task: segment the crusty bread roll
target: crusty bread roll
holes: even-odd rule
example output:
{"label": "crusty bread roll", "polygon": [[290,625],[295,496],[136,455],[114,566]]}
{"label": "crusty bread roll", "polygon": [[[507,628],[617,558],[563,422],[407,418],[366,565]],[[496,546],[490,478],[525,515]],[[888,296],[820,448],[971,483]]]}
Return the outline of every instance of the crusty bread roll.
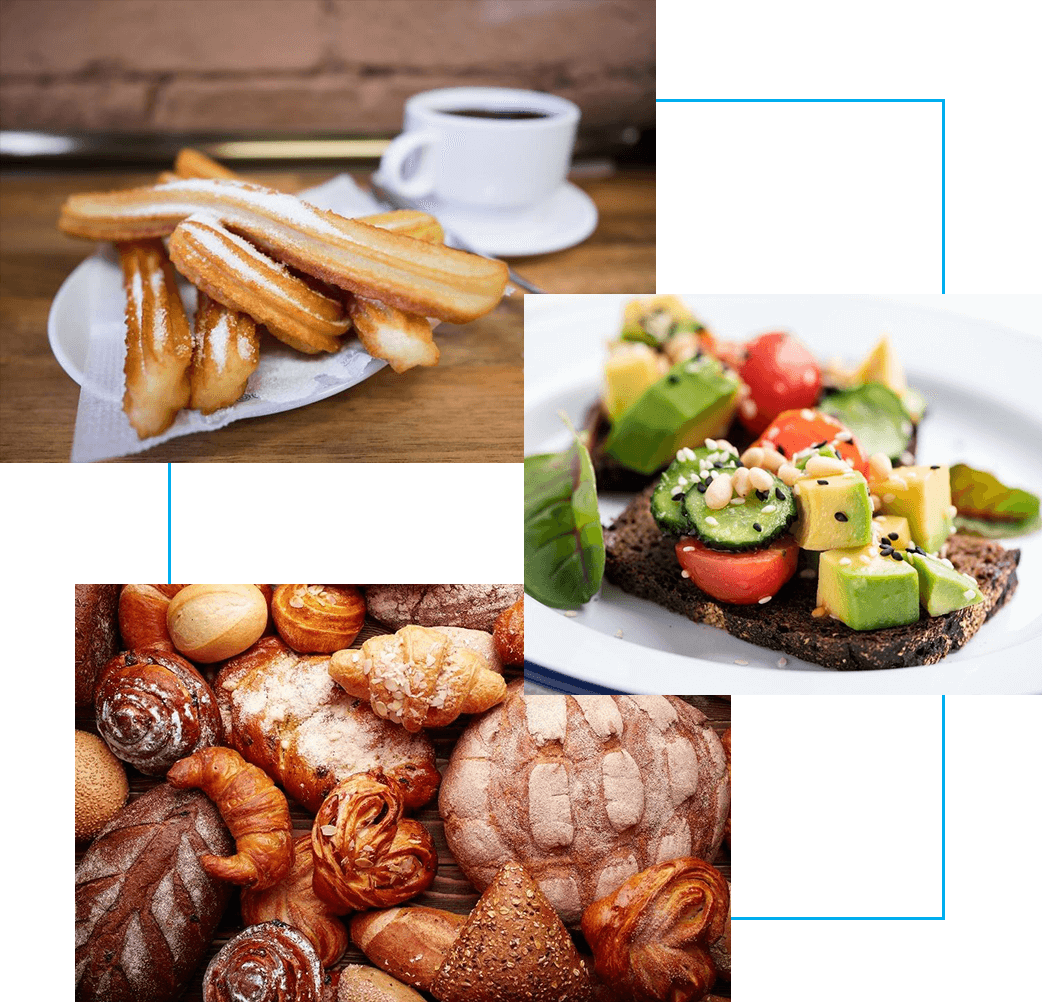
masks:
{"label": "crusty bread roll", "polygon": [[280,584],[274,591],[271,610],[277,630],[284,641],[297,652],[308,654],[330,653],[351,646],[364,624],[366,608],[364,596],[358,587],[351,585]]}
{"label": "crusty bread roll", "polygon": [[495,624],[493,634],[497,652],[504,663],[513,666],[522,665],[524,660],[524,601],[523,597],[499,615]]}
{"label": "crusty bread roll", "polygon": [[118,652],[120,644],[117,623],[117,610],[120,588],[119,584],[76,584],[75,589],[75,706],[89,705],[93,702],[95,685],[99,670]]}
{"label": "crusty bread roll", "polygon": [[448,955],[465,920],[464,915],[424,906],[406,906],[360,912],[351,918],[350,925],[351,940],[375,964],[401,982],[428,991],[439,968]]}
{"label": "crusty bread roll", "polygon": [[455,746],[442,785],[439,803],[449,847],[465,873],[479,889],[485,887],[502,864],[514,859],[526,868],[567,922],[576,922],[589,904],[617,889],[627,878],[658,861],[684,856],[712,859],[720,845],[730,802],[724,750],[703,713],[681,699],[673,696],[524,696],[520,682],[512,684],[506,700],[470,724]]}
{"label": "crusty bread roll", "polygon": [[170,602],[167,612],[167,626],[173,646],[188,659],[200,663],[212,663],[230,658],[245,650],[258,640],[263,633],[268,620],[268,605],[260,589],[255,584],[194,584],[178,592]]}
{"label": "crusty bread roll", "polygon": [[128,783],[123,766],[98,735],[76,729],[75,736],[75,833],[77,841],[90,840],[124,806],[128,793]]}
{"label": "crusty bread roll", "polygon": [[358,965],[348,965],[342,970],[338,987],[337,1002],[424,1002],[423,997],[412,989],[384,972],[371,967],[365,967]]}
{"label": "crusty bread roll", "polygon": [[498,615],[522,596],[523,586],[519,584],[435,584],[431,585],[367,585],[365,591],[369,614],[393,631],[410,624],[433,627],[446,626],[459,626],[491,633]]}

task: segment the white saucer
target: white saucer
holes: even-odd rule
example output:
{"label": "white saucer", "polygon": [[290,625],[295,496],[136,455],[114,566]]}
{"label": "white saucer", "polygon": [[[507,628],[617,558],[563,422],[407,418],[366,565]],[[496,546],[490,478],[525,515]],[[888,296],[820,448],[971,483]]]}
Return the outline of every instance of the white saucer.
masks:
{"label": "white saucer", "polygon": [[415,200],[416,207],[434,215],[448,231],[455,231],[474,250],[492,256],[508,257],[544,254],[572,246],[587,238],[595,230],[598,220],[597,208],[591,198],[573,183],[566,181],[541,203],[524,209],[502,210],[479,210],[440,201],[434,197]]}

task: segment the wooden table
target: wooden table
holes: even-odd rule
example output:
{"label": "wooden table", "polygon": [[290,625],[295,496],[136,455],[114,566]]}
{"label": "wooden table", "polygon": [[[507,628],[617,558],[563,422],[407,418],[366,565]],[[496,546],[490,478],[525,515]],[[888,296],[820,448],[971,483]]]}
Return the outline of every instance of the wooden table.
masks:
{"label": "wooden table", "polygon": [[[181,437],[125,461],[518,462],[523,458],[523,298],[515,295],[485,317],[461,328],[442,327],[437,337],[442,357],[437,367],[395,375],[388,367],[350,390],[304,408],[235,423],[218,431]],[[79,391],[54,358],[47,342],[47,316],[54,294],[74,267],[94,250],[92,244],[62,236],[54,227],[62,201],[71,193],[150,184],[155,173],[4,173],[0,190],[0,335],[3,347],[0,374],[0,460],[68,462]],[[601,219],[597,230],[586,242],[562,252],[511,261],[518,272],[552,293],[653,292],[655,283],[654,171],[642,169],[574,179],[597,203]],[[250,178],[290,191],[319,183],[331,177],[330,170],[300,170],[294,173],[246,172]]]}

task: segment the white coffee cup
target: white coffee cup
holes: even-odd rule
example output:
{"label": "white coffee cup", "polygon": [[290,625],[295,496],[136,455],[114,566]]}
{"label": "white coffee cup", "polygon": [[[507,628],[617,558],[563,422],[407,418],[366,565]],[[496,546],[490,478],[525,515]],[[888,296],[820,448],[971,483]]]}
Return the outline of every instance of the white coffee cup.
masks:
{"label": "white coffee cup", "polygon": [[[537,91],[488,87],[456,87],[423,92],[406,100],[403,133],[393,140],[381,159],[379,179],[409,199],[432,195],[445,202],[486,209],[510,209],[534,205],[551,194],[566,179],[581,110],[567,99]],[[411,175],[407,169],[419,159]]]}

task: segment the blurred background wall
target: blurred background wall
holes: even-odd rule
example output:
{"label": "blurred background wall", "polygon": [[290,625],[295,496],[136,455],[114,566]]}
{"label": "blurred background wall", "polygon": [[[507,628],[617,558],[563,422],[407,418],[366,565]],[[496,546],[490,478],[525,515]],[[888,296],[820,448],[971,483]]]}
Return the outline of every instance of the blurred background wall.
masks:
{"label": "blurred background wall", "polygon": [[444,86],[491,84],[549,90],[574,100],[582,109],[584,127],[624,126],[653,127],[655,0],[4,0],[0,9],[0,123],[8,130],[107,130],[132,132],[295,133],[394,133],[400,128],[403,100],[414,92]]}

